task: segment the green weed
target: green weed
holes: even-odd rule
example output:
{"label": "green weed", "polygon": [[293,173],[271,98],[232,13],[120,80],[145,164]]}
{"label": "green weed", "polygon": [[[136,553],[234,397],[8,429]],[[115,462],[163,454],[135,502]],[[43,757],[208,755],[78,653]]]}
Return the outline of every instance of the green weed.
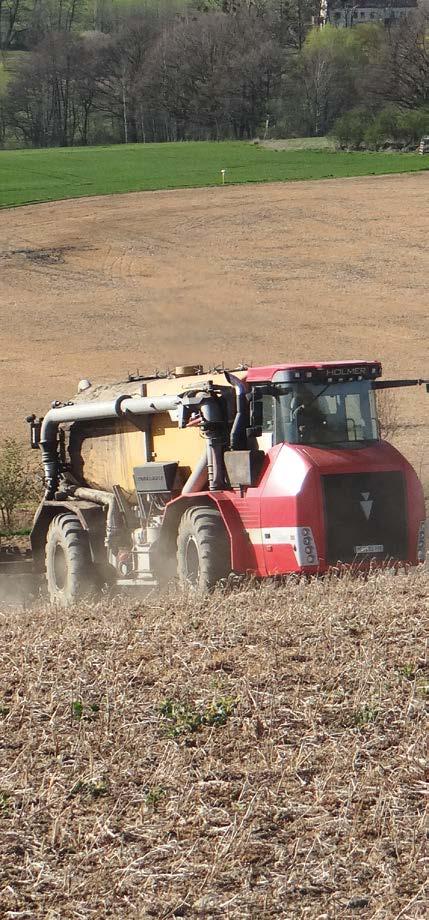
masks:
{"label": "green weed", "polygon": [[354,723],[356,727],[361,728],[368,724],[373,723],[377,719],[378,713],[378,709],[372,705],[366,704],[360,709],[356,711],[354,715]]}
{"label": "green weed", "polygon": [[107,783],[101,780],[90,780],[86,781],[82,780],[78,780],[69,792],[69,798],[74,797],[78,795],[82,795],[97,799],[103,796],[108,795],[109,791]]}
{"label": "green weed", "polygon": [[221,726],[225,724],[236,708],[238,700],[231,697],[223,697],[211,702],[207,707],[193,707],[190,703],[166,699],[160,708],[160,713],[166,722],[166,733],[171,737],[176,737],[201,731],[205,726]]}
{"label": "green weed", "polygon": [[164,787],[155,785],[155,786],[149,788],[146,794],[145,800],[147,805],[152,807],[155,811],[161,801],[166,795],[166,791]]}
{"label": "green weed", "polygon": [[81,719],[83,715],[83,704],[81,700],[74,700],[72,703],[72,713],[73,717],[77,720]]}
{"label": "green weed", "polygon": [[98,703],[85,704],[82,700],[78,699],[73,701],[71,706],[73,718],[78,721],[84,720],[85,721],[94,721],[100,711],[100,707]]}
{"label": "green weed", "polygon": [[425,699],[429,697],[429,683],[427,678],[422,677],[417,683],[416,690],[417,694]]}
{"label": "green weed", "polygon": [[0,814],[6,816],[9,814],[10,806],[10,797],[11,799],[10,793],[4,790],[0,790]]}
{"label": "green weed", "polygon": [[405,679],[411,681],[415,679],[416,674],[414,665],[410,663],[406,663],[406,664],[399,668],[398,671],[399,675]]}

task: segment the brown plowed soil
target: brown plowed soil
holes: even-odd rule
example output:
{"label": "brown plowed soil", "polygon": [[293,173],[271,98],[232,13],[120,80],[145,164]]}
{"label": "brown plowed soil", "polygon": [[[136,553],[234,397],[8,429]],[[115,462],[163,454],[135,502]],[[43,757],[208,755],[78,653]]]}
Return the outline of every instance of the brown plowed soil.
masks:
{"label": "brown plowed soil", "polygon": [[[194,362],[225,363],[365,357],[382,359],[386,375],[429,375],[427,360],[429,332],[428,175],[410,175],[133,194],[60,202],[5,211],[0,214],[0,377],[2,393],[1,432],[24,433],[23,417],[31,411],[44,412],[52,399],[70,398],[80,377],[109,380],[130,371]],[[419,468],[428,463],[429,433],[429,402],[421,390],[400,393],[401,412],[409,427],[403,436],[412,460]]]}

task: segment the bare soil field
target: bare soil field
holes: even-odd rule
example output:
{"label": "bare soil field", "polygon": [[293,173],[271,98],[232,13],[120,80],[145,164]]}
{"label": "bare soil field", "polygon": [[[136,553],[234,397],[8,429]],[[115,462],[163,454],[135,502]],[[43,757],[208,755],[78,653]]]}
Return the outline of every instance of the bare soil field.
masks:
{"label": "bare soil field", "polygon": [[[80,378],[121,379],[125,372],[199,361],[204,364],[363,357],[382,359],[386,375],[426,375],[429,332],[428,175],[422,174],[209,189],[143,193],[51,203],[0,212],[0,381],[2,396],[0,431],[25,435],[24,416],[32,411],[44,413],[53,399],[70,399]],[[413,461],[428,480],[428,404],[422,391],[401,393],[402,419],[408,426],[402,438]]]}

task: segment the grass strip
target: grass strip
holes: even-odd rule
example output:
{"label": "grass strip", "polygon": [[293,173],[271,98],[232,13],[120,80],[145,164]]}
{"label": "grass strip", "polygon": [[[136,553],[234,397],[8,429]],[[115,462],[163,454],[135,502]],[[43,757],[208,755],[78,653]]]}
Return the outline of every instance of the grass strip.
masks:
{"label": "grass strip", "polygon": [[181,143],[80,148],[59,148],[36,150],[0,151],[0,208],[54,200],[137,191],[212,186],[221,185],[222,179],[221,170],[225,170],[225,184],[336,178],[420,171],[429,169],[429,160],[414,153],[339,152],[328,150],[276,150],[241,142],[190,142]]}

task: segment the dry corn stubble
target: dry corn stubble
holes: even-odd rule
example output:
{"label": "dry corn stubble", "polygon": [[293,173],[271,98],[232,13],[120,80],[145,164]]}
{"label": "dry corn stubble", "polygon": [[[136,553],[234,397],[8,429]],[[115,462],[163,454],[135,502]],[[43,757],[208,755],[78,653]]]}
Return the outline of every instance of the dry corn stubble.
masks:
{"label": "dry corn stubble", "polygon": [[116,600],[66,611],[45,607],[1,611],[0,695],[1,755],[0,800],[1,837],[0,914],[6,918],[200,918],[370,918],[385,920],[426,917],[427,843],[425,817],[428,674],[427,647],[429,596],[429,575],[417,571],[406,578],[383,574],[363,580],[290,581],[281,587],[248,585],[234,594],[217,593],[205,601],[173,595],[140,601]]}

